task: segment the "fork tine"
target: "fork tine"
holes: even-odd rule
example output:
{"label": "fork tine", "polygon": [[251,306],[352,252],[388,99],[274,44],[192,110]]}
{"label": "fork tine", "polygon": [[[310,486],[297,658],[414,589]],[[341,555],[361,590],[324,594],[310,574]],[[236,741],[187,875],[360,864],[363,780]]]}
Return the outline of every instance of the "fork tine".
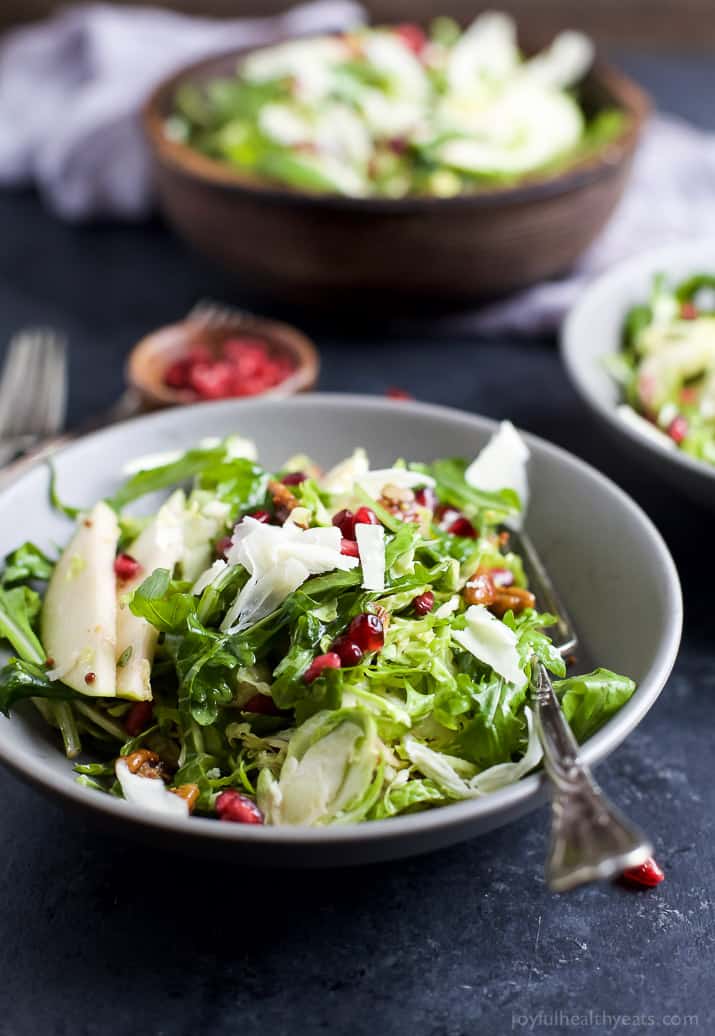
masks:
{"label": "fork tine", "polygon": [[3,436],[24,435],[34,402],[34,385],[41,360],[41,342],[34,332],[27,335],[18,335],[17,357],[8,373],[7,386],[7,397],[3,413],[4,419],[2,432]]}
{"label": "fork tine", "polygon": [[9,344],[0,382],[0,436],[5,434],[13,418],[17,402],[17,390],[20,382],[20,378],[27,361],[29,336],[19,333],[12,338]]}
{"label": "fork tine", "polygon": [[250,314],[243,310],[209,299],[200,299],[192,308],[188,315],[188,319],[199,321],[208,326],[219,327],[224,324],[248,318]]}

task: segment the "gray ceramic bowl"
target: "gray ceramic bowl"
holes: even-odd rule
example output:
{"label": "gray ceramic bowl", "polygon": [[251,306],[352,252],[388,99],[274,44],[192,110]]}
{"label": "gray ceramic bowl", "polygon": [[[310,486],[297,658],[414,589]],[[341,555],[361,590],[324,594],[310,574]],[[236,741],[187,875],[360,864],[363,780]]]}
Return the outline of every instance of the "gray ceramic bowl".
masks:
{"label": "gray ceramic bowl", "polygon": [[[682,606],[678,578],[668,550],[650,520],[621,490],[584,463],[542,440],[527,437],[532,453],[530,476],[533,496],[527,525],[584,642],[584,655],[636,679],[639,688],[627,706],[584,746],[584,758],[591,764],[607,756],[641,720],[661,691],[675,660],[681,633]],[[189,445],[204,436],[239,432],[255,438],[267,466],[276,466],[297,448],[329,465],[363,444],[375,465],[384,466],[399,456],[427,460],[450,455],[474,455],[492,434],[494,422],[442,407],[345,395],[309,395],[280,401],[228,402],[167,411],[122,424],[77,442],[57,457],[58,487],[63,499],[85,506],[113,489],[120,466],[134,456]],[[535,775],[484,798],[385,821],[326,829],[262,828],[223,824],[207,819],[164,818],[138,812],[126,803],[77,785],[59,747],[28,706],[27,712],[0,719],[0,760],[36,786],[89,813],[111,828],[191,852],[252,864],[312,866],[361,863],[416,854],[488,831],[536,807],[547,795],[541,775]],[[68,539],[69,523],[49,510],[46,469],[35,469],[0,496],[0,551],[5,553],[27,537],[46,545]]]}
{"label": "gray ceramic bowl", "polygon": [[571,381],[584,402],[618,440],[646,463],[658,474],[693,498],[715,508],[715,467],[695,459],[679,450],[673,450],[643,435],[622,420],[615,409],[622,402],[620,388],[605,367],[604,359],[619,349],[624,316],[631,306],[648,298],[654,274],[663,272],[676,283],[694,273],[715,271],[715,239],[669,246],[645,252],[617,266],[591,284],[567,316],[562,329],[561,342],[562,357]]}

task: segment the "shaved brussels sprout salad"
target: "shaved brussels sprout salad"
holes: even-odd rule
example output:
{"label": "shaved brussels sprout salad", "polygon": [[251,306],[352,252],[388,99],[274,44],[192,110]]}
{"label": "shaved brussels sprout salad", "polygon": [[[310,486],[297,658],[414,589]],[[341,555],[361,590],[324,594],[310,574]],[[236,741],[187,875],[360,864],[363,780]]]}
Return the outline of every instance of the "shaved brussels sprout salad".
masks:
{"label": "shaved brussels sprout salad", "polygon": [[662,273],[654,277],[650,300],[631,308],[624,322],[622,351],[608,359],[608,367],[623,387],[625,401],[617,408],[621,418],[640,434],[672,450],[678,448],[693,457],[715,465],[715,274],[698,273],[672,286]]}
{"label": "shaved brussels sprout salad", "polygon": [[240,60],[234,76],[200,83],[185,81],[175,92],[173,110],[165,124],[165,134],[256,178],[303,190],[359,197],[450,196],[489,185],[513,183],[534,172],[551,171],[582,158],[617,135],[623,129],[624,113],[606,108],[588,119],[574,91],[590,68],[593,56],[592,41],[578,32],[563,32],[546,50],[526,60],[518,49],[514,20],[504,14],[490,12],[482,15],[464,32],[449,18],[438,18],[427,33],[414,24],[356,29],[346,34],[294,40],[257,50]]}
{"label": "shaved brussels sprout salad", "polygon": [[[564,661],[546,634],[556,617],[539,612],[508,531],[518,526],[528,496],[527,447],[507,422],[473,462],[450,459],[372,469],[363,450],[324,473],[308,457],[294,457],[275,473],[260,467],[252,443],[239,438],[204,441],[186,453],[141,459],[114,495],[82,513],[63,507],[77,522],[72,539],[56,561],[28,542],[7,558],[0,589],[0,631],[16,652],[0,673],[0,709],[6,713],[27,698],[58,733],[83,785],[125,799],[136,808],[185,817],[193,813],[239,824],[320,825],[375,820],[483,795],[518,780],[539,764],[542,755],[529,706],[531,661],[538,657],[558,679],[554,683],[576,737],[583,741],[630,698],[634,683],[605,669],[567,678]],[[159,492],[171,494],[147,517],[136,517],[128,505]]]}

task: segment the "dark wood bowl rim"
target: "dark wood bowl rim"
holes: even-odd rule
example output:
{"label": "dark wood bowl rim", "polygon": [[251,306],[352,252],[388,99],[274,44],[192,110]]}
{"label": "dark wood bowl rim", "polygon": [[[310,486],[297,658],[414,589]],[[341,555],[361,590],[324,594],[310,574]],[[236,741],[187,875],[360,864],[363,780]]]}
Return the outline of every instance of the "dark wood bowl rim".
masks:
{"label": "dark wood bowl rim", "polygon": [[207,157],[188,145],[168,138],[163,130],[169,101],[180,82],[202,76],[212,68],[275,44],[267,44],[260,47],[234,48],[184,66],[159,82],[142,106],[141,117],[143,129],[152,150],[162,163],[192,179],[266,202],[291,205],[304,205],[377,214],[424,212],[457,207],[480,208],[534,202],[578,190],[614,172],[634,152],[643,126],[652,108],[650,97],[642,88],[627,76],[602,62],[596,62],[587,77],[604,88],[613,98],[615,106],[628,116],[622,132],[599,151],[559,173],[535,178],[513,186],[486,187],[472,193],[465,192],[446,198],[414,195],[396,199],[371,197],[357,198],[334,194],[313,193],[266,183],[235,170],[226,163]]}

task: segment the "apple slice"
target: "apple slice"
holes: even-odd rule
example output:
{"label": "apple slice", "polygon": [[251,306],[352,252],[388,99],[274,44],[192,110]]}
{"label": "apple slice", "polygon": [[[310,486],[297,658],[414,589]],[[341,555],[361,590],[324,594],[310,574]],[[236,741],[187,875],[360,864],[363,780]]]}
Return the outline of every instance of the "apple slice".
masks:
{"label": "apple slice", "polygon": [[44,602],[41,621],[43,646],[59,679],[70,688],[88,696],[113,697],[116,692],[116,620],[117,614],[114,563],[120,528],[115,513],[106,503],[100,502],[80,522],[74,535],[55,568],[49,583]]}
{"label": "apple slice", "polygon": [[179,490],[165,503],[151,522],[126,551],[142,566],[135,577],[117,584],[118,608],[117,612],[116,673],[116,696],[133,700],[152,700],[150,674],[158,636],[157,630],[144,619],[134,615],[125,601],[126,597],[157,569],[162,568],[172,571],[181,555],[183,547],[182,526],[186,500],[183,491]]}

